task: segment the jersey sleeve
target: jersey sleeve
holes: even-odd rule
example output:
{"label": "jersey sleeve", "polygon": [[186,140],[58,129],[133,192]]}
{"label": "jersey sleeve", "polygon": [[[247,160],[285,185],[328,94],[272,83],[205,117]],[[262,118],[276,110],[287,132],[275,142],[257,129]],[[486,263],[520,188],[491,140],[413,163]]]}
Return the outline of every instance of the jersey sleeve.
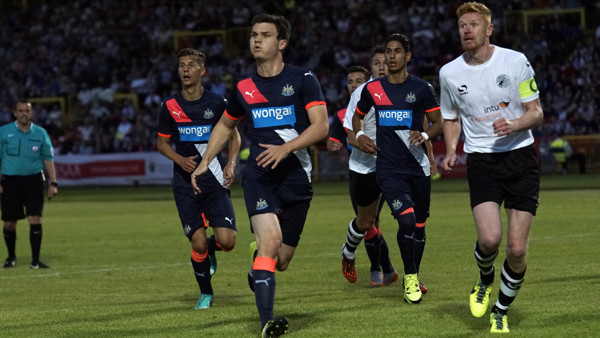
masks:
{"label": "jersey sleeve", "polygon": [[233,120],[237,120],[241,118],[244,114],[243,106],[241,104],[239,100],[239,96],[240,86],[239,88],[240,83],[238,82],[234,88],[236,90],[232,90],[227,100],[227,104],[225,109],[225,113],[229,118]]}
{"label": "jersey sleeve", "polygon": [[539,91],[536,83],[534,78],[535,72],[524,54],[520,54],[520,56],[518,59],[518,68],[516,68],[521,70],[518,81],[519,83],[519,95],[522,102],[529,102],[534,100],[539,97]]}
{"label": "jersey sleeve", "polygon": [[174,131],[176,127],[175,122],[171,116],[166,105],[165,101],[163,101],[159,109],[159,113],[158,134],[159,136],[168,137],[172,137],[175,133]]}
{"label": "jersey sleeve", "polygon": [[450,120],[454,120],[459,118],[459,111],[453,102],[452,97],[449,86],[443,73],[443,68],[439,75],[440,87],[440,107],[443,119]]}
{"label": "jersey sleeve", "polygon": [[353,129],[352,125],[352,121],[356,107],[357,104],[360,99],[362,88],[364,88],[363,84],[356,89],[354,91],[351,95],[351,97],[348,105],[346,110],[346,114],[344,118],[343,125],[345,128],[349,129]]}
{"label": "jersey sleeve", "polygon": [[303,76],[301,89],[302,91],[302,96],[304,106],[307,112],[311,107],[319,105],[326,105],[323,93],[319,82],[314,73],[310,72],[305,72]]}
{"label": "jersey sleeve", "polygon": [[44,160],[53,160],[54,158],[54,153],[52,144],[49,136],[46,130],[42,129],[43,139],[44,140],[41,148],[41,158]]}
{"label": "jersey sleeve", "polygon": [[438,110],[440,109],[440,105],[438,100],[435,94],[435,91],[432,85],[428,82],[426,82],[426,86],[424,88],[424,103],[423,107],[425,111],[425,113],[429,113],[433,111]]}
{"label": "jersey sleeve", "polygon": [[342,122],[336,113],[336,116],[334,116],[333,121],[330,126],[330,128],[329,139],[336,142],[344,143],[346,139],[347,135],[347,134],[346,130],[342,124]]}
{"label": "jersey sleeve", "polygon": [[373,106],[374,104],[372,97],[368,89],[368,86],[364,86],[360,94],[360,98],[356,106],[356,110],[355,112],[360,114],[364,116],[365,115],[366,115]]}

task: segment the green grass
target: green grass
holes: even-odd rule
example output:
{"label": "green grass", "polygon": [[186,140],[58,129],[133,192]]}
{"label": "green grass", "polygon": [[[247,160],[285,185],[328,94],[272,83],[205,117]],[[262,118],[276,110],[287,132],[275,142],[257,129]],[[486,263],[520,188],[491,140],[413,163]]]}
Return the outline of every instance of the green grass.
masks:
{"label": "green grass", "polygon": [[[194,311],[194,306],[199,294],[189,261],[189,245],[181,229],[170,189],[166,187],[64,189],[45,207],[42,258],[52,269],[32,271],[29,267],[28,227],[23,220],[18,225],[17,266],[12,269],[0,269],[0,337],[160,336],[257,337],[260,328],[253,293],[248,289],[246,275],[249,264],[247,250],[251,238],[240,186],[234,186],[232,195],[238,219],[238,244],[231,253],[218,253],[219,269],[213,280],[215,296],[211,310]],[[290,321],[289,337],[408,337],[417,336],[458,337],[487,336],[489,317],[473,318],[468,311],[468,294],[477,274],[472,251],[475,235],[465,179],[434,181],[430,219],[427,226],[427,245],[421,271],[422,281],[431,289],[420,305],[403,303],[401,283],[378,289],[367,288],[369,265],[364,248],[358,248],[357,268],[359,275],[357,284],[349,284],[341,274],[340,249],[348,223],[353,216],[345,183],[316,183],[314,198],[302,239],[288,271],[277,274],[275,315],[286,315]],[[600,228],[600,175],[543,177],[540,206],[531,233],[526,281],[509,313],[509,323],[514,336],[533,337],[594,336],[600,329],[599,299],[600,295]],[[397,226],[385,207],[381,225],[396,268],[401,271],[402,265],[395,237]],[[492,301],[496,301],[499,279],[497,275]],[[497,268],[505,255],[502,248]],[[6,253],[2,243],[0,252]]]}

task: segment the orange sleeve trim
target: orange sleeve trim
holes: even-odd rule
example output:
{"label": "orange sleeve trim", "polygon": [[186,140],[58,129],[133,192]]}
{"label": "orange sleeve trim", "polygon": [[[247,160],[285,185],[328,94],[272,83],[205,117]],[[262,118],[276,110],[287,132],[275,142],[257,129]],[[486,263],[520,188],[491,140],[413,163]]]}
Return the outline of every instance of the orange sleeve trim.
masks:
{"label": "orange sleeve trim", "polygon": [[191,257],[193,261],[198,262],[198,263],[203,262],[207,259],[208,255],[208,250],[205,251],[204,254],[200,254],[198,253],[192,249],[191,252]]}
{"label": "orange sleeve trim", "polygon": [[365,115],[367,114],[365,113],[363,113],[357,106],[355,111],[359,113],[359,114],[364,116]]}
{"label": "orange sleeve trim", "polygon": [[407,214],[410,213],[414,213],[414,208],[412,207],[410,207],[400,214],[401,215]]}
{"label": "orange sleeve trim", "polygon": [[367,240],[371,239],[377,235],[378,233],[378,229],[376,227],[372,226],[366,233],[364,236],[364,239]]}
{"label": "orange sleeve trim", "polygon": [[438,106],[433,108],[432,108],[425,111],[427,113],[438,110],[440,110],[440,106]]}
{"label": "orange sleeve trim", "polygon": [[234,117],[230,115],[227,111],[228,110],[224,110],[224,114],[229,118],[232,120],[237,120],[240,118],[238,117]]}
{"label": "orange sleeve trim", "polygon": [[170,138],[171,136],[172,135],[166,134],[165,134],[158,132],[158,135],[162,137]]}
{"label": "orange sleeve trim", "polygon": [[253,269],[254,270],[264,270],[275,273],[276,264],[276,260],[268,257],[260,256],[254,260]]}
{"label": "orange sleeve trim", "polygon": [[416,227],[422,228],[425,227],[426,223],[424,222],[422,223],[416,223]]}
{"label": "orange sleeve trim", "polygon": [[308,103],[305,107],[305,108],[307,111],[311,108],[318,105],[324,105],[326,108],[326,102],[324,101],[315,101]]}
{"label": "orange sleeve trim", "polygon": [[336,142],[341,143],[341,141],[335,138],[331,137],[329,137],[329,140]]}

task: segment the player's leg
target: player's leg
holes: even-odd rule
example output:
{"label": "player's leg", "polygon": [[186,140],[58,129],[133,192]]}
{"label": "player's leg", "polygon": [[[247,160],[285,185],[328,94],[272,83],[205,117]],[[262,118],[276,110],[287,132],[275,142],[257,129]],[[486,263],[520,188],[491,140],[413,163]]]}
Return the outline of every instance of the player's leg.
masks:
{"label": "player's leg", "polygon": [[379,237],[379,254],[380,264],[383,274],[383,285],[386,286],[398,280],[398,274],[394,268],[391,262],[389,255],[389,248],[380,228],[379,222],[381,211],[386,202],[384,198],[380,196],[380,201],[377,214],[375,220],[375,227],[377,228],[378,232],[377,236]]}
{"label": "player's leg", "polygon": [[41,175],[33,175],[24,182],[26,191],[25,196],[25,210],[30,227],[30,242],[32,258],[30,267],[33,269],[46,268],[50,267],[40,261],[40,255],[42,239],[42,228],[41,219],[44,201],[44,182]]}
{"label": "player's leg", "polygon": [[257,248],[257,254],[252,267],[253,273],[253,281],[256,303],[261,321],[261,327],[264,328],[267,323],[274,319],[273,311],[275,291],[276,286],[275,273],[279,251],[282,244],[282,236],[277,215],[273,213],[266,213],[253,215],[250,219],[256,240]]}
{"label": "player's leg", "polygon": [[16,266],[16,255],[15,251],[16,247],[16,227],[17,221],[4,221],[3,232],[4,239],[6,247],[7,247],[8,255],[4,263],[3,268],[10,268]]}
{"label": "player's leg", "polygon": [[[414,236],[415,244],[415,263],[417,271],[419,275],[421,262],[424,253],[426,238],[425,228],[426,226],[426,221],[429,216],[431,185],[431,179],[428,177],[413,177],[415,189],[413,189],[413,201],[415,205],[415,210],[416,224]],[[427,292],[427,287],[421,283],[421,278],[419,278],[419,288],[423,294]]]}
{"label": "player's leg", "polygon": [[6,268],[12,268],[16,263],[16,254],[15,250],[16,244],[16,230],[17,220],[24,218],[23,204],[21,188],[15,185],[16,183],[14,177],[3,176],[2,181],[2,194],[0,194],[0,198],[2,218],[4,222],[3,233],[4,240],[7,248],[8,254],[3,267]]}
{"label": "player's leg", "polygon": [[236,221],[232,204],[229,196],[229,192],[225,189],[219,189],[212,192],[205,202],[207,204],[205,209],[210,221],[209,224],[213,229],[213,235],[207,238],[208,246],[208,255],[211,265],[210,271],[211,275],[215,275],[217,268],[217,258],[215,252],[220,251],[230,252],[234,247],[236,242],[237,233],[236,226]]}

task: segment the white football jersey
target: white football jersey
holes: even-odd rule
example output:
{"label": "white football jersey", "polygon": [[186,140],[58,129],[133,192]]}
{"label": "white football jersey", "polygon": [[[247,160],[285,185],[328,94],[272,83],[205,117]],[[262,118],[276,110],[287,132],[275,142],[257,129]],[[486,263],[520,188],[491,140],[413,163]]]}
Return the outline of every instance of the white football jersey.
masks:
{"label": "white football jersey", "polygon": [[[357,173],[366,174],[375,171],[376,163],[376,155],[367,154],[354,146],[349,158],[349,169]],[[352,121],[356,108],[356,106],[361,97],[362,90],[366,83],[362,83],[351,95],[351,98],[348,105],[344,119],[343,126],[349,130],[353,130]],[[376,143],[376,117],[374,108],[371,108],[364,118],[364,133]]]}
{"label": "white football jersey", "polygon": [[466,153],[485,153],[504,152],[524,147],[533,143],[534,139],[531,130],[522,131],[499,137],[493,132],[493,122],[502,117],[508,120],[512,120],[521,117],[525,111],[521,103],[533,101],[540,96],[534,78],[535,72],[524,54],[508,49],[494,46],[494,50],[490,59],[483,64],[473,66],[466,63],[462,55],[442,67],[439,74],[441,91],[441,107],[442,117],[448,120],[460,118],[462,122],[462,129],[465,135],[464,149]]}

